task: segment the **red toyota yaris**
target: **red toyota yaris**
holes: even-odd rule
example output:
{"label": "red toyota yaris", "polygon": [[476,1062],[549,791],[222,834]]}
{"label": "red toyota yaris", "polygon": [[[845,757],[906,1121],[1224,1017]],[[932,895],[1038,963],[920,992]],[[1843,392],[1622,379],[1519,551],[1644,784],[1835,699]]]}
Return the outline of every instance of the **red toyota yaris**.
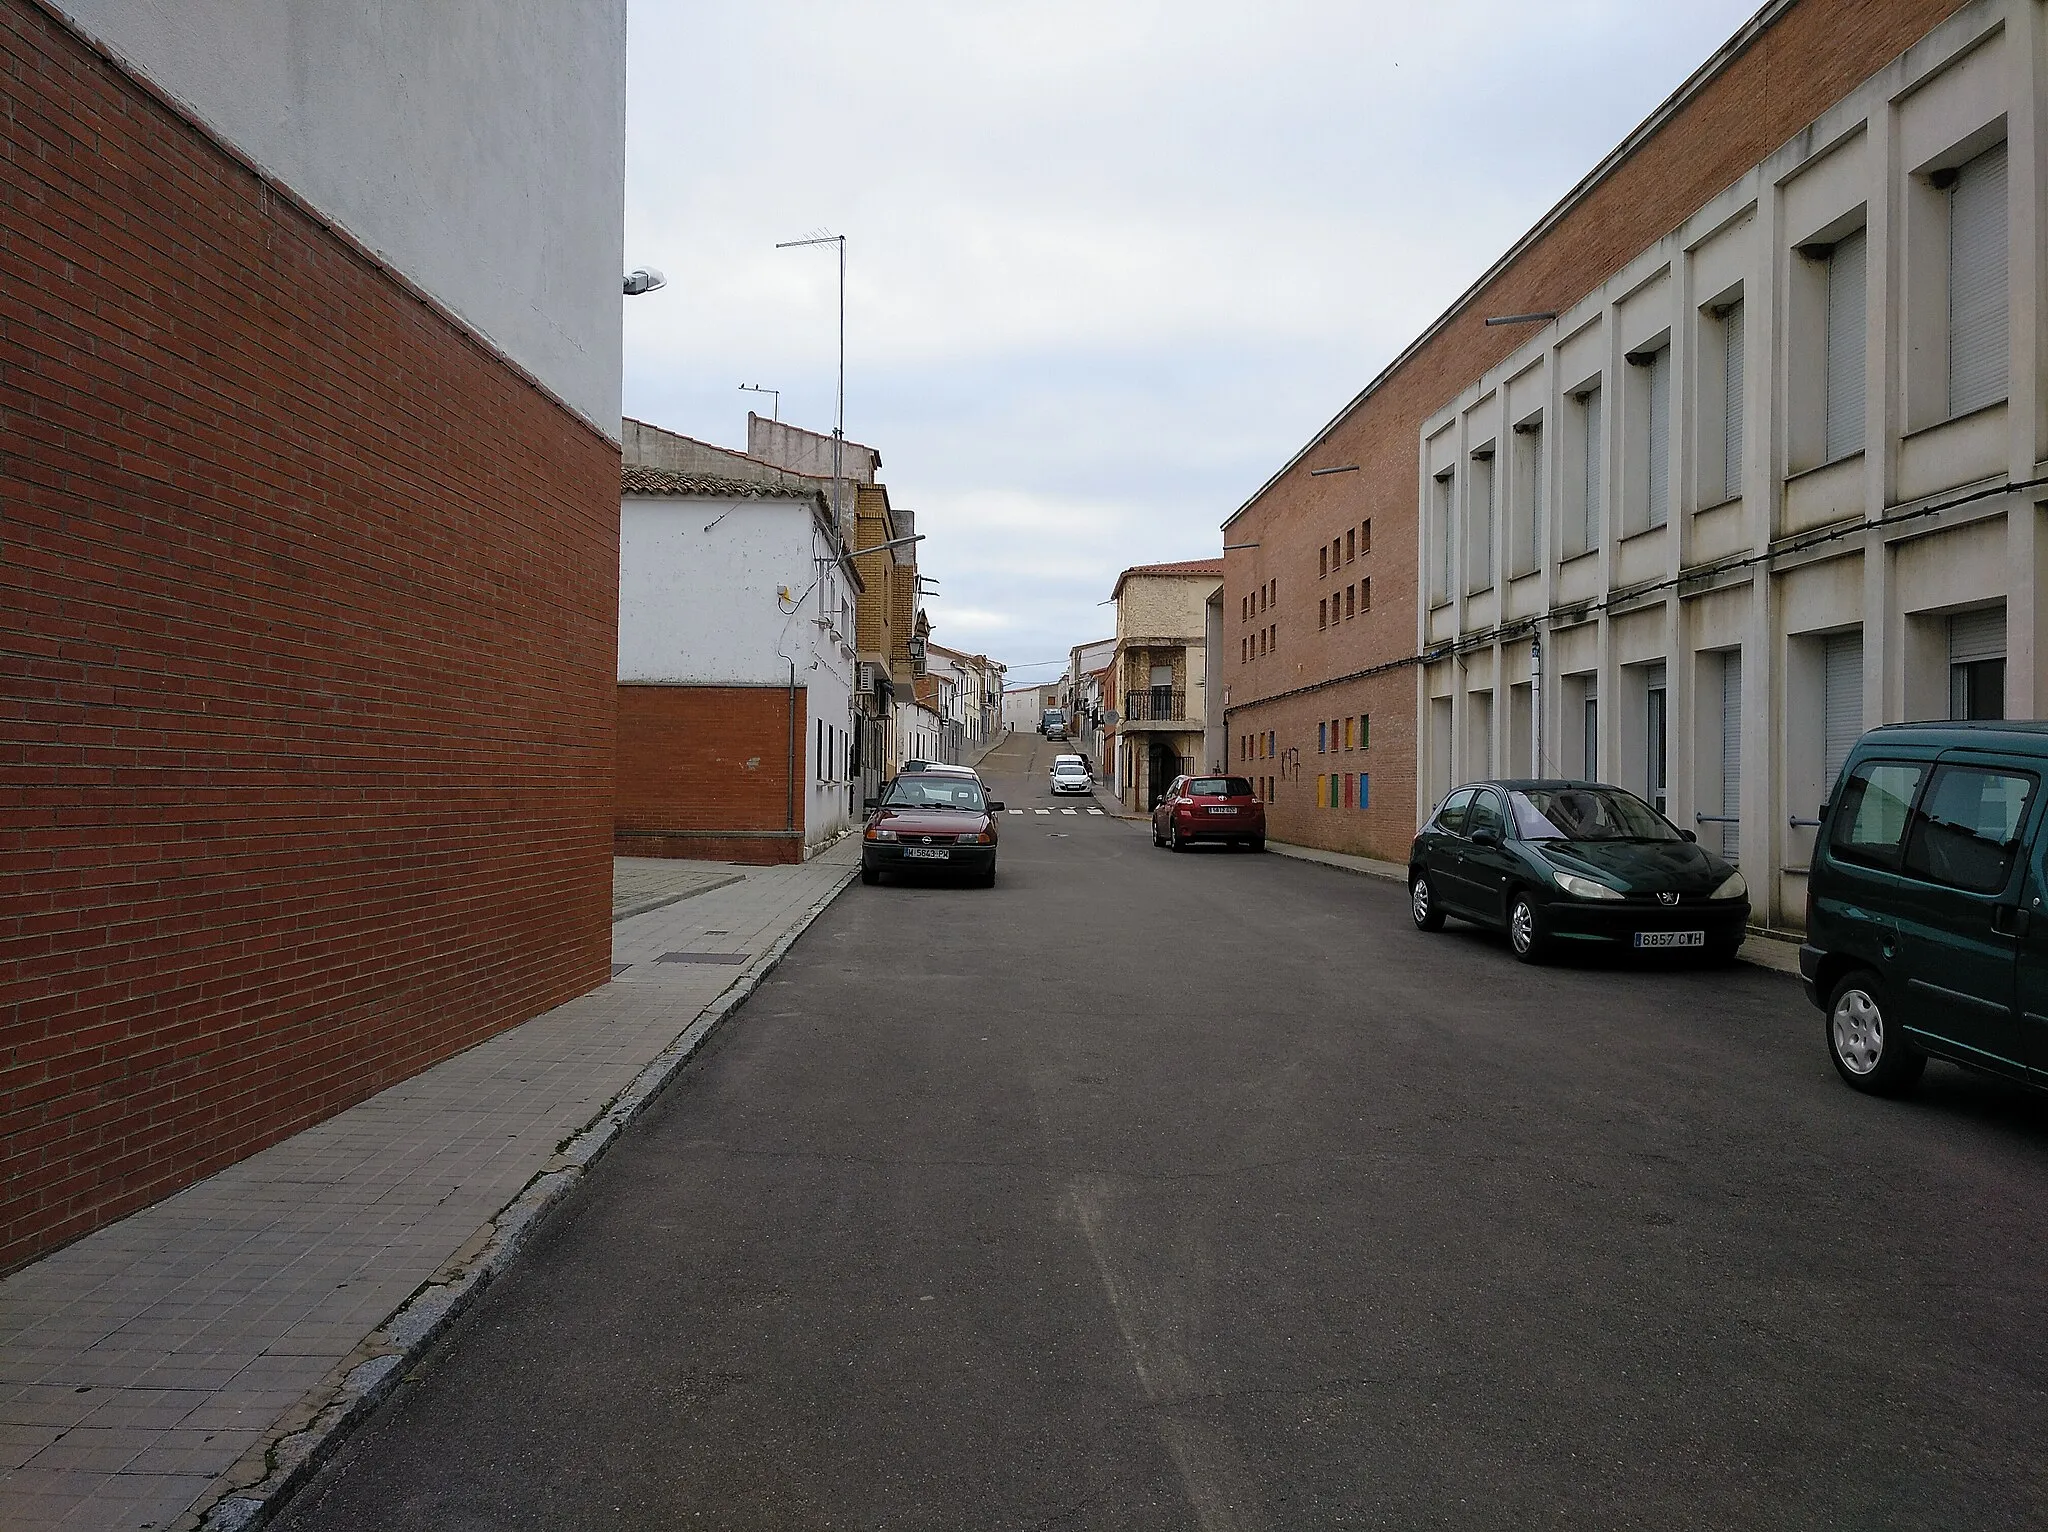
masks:
{"label": "red toyota yaris", "polygon": [[1152,814],[1153,842],[1179,851],[1200,840],[1249,845],[1253,851],[1265,850],[1265,808],[1255,795],[1250,779],[1238,776],[1177,776]]}

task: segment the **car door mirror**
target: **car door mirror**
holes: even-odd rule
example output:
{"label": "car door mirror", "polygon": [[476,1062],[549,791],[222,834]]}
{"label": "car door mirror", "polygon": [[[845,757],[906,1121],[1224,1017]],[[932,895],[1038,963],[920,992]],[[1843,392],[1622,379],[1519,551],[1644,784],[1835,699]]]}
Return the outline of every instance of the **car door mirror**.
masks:
{"label": "car door mirror", "polygon": [[1689,829],[1680,829],[1678,833],[1683,841],[1697,844],[1699,838],[1696,831]]}
{"label": "car door mirror", "polygon": [[1003,812],[1005,808],[1005,804],[1001,801],[997,800],[991,800],[988,805],[989,812],[994,813]]}
{"label": "car door mirror", "polygon": [[871,811],[880,807],[881,801],[879,797],[868,797],[864,799],[864,806],[867,810]]}
{"label": "car door mirror", "polygon": [[1472,833],[1471,840],[1474,845],[1480,847],[1497,847],[1503,842],[1499,831],[1490,827],[1477,829]]}

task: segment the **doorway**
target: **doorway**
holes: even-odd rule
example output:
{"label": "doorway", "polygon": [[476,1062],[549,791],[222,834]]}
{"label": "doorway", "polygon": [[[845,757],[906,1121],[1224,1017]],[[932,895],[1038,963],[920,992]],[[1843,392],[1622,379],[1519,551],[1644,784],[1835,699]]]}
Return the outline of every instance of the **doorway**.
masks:
{"label": "doorway", "polygon": [[1164,741],[1154,741],[1149,748],[1148,795],[1147,810],[1154,808],[1164,796],[1167,788],[1175,777],[1180,774],[1180,758],[1172,745]]}

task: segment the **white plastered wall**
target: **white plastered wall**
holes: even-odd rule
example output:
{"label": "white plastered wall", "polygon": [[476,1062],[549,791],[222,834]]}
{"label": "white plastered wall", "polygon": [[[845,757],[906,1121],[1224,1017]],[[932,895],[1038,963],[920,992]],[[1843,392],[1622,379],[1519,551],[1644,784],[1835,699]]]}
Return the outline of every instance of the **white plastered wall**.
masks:
{"label": "white plastered wall", "polygon": [[161,0],[55,0],[74,24],[317,211],[441,304],[611,438],[620,431],[626,0]]}

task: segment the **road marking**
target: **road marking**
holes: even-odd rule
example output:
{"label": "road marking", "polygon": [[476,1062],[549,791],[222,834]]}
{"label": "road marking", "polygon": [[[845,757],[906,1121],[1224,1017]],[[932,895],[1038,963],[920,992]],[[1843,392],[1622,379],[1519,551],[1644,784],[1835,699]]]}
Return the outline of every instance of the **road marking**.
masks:
{"label": "road marking", "polygon": [[1086,812],[1090,815],[1100,817],[1104,815],[1104,811],[1099,808],[1089,808]]}
{"label": "road marking", "polygon": [[1022,816],[1026,811],[1022,809],[1007,810],[1007,813],[1013,816]]}
{"label": "road marking", "polygon": [[1076,816],[1078,811],[1072,808],[1062,808],[1059,813],[1068,816]]}
{"label": "road marking", "polygon": [[1049,815],[1052,811],[1046,808],[1039,808],[1032,811],[1038,815]]}

